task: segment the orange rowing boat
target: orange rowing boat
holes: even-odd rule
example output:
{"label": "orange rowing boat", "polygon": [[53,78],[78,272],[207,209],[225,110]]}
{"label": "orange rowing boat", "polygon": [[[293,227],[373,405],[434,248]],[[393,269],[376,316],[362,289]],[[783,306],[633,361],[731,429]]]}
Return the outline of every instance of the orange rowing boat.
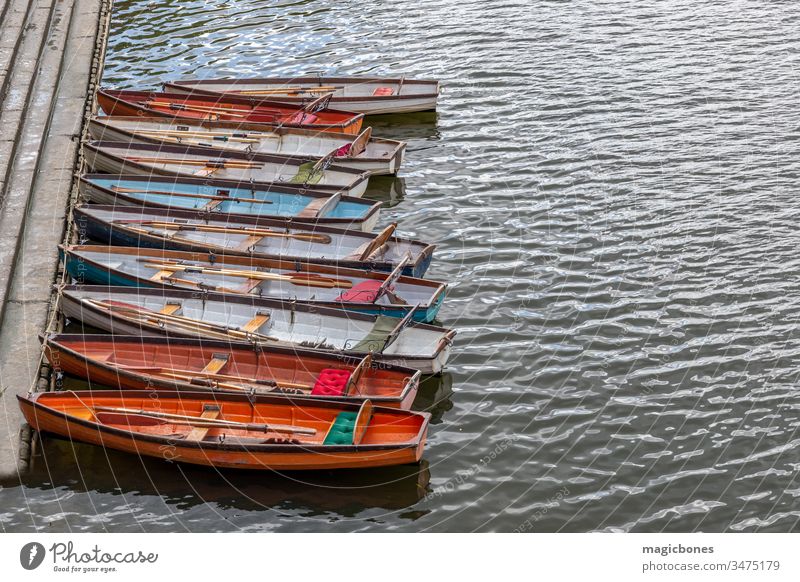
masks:
{"label": "orange rowing boat", "polygon": [[117,450],[174,461],[225,468],[285,470],[360,468],[406,464],[419,461],[423,451],[429,419],[429,414],[373,407],[369,400],[358,406],[327,401],[287,400],[274,397],[190,392],[140,391],[64,391],[18,396],[19,405],[26,420],[35,430]]}

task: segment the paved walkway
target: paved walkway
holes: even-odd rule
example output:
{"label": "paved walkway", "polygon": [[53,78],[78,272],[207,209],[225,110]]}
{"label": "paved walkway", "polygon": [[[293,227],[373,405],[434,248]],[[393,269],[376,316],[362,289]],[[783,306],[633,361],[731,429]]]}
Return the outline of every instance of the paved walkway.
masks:
{"label": "paved walkway", "polygon": [[92,95],[102,59],[110,0],[0,0],[0,167],[0,392],[0,478],[17,474],[20,452],[20,430],[22,423],[15,396],[26,392],[39,375],[40,353],[38,335],[45,328],[51,300],[51,291],[58,264],[57,246],[62,240],[83,122],[92,104],[87,96]]}

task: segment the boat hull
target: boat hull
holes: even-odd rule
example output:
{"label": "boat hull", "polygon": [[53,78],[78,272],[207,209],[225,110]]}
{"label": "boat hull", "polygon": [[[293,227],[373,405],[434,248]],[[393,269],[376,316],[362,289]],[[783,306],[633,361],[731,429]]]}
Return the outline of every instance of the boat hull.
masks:
{"label": "boat hull", "polygon": [[[421,459],[427,435],[427,416],[415,440],[405,445],[376,446],[372,445],[352,446],[301,446],[288,444],[254,445],[245,446],[215,442],[195,442],[135,433],[73,416],[41,404],[40,399],[48,393],[27,397],[18,396],[18,402],[24,418],[32,428],[42,433],[48,433],[72,440],[169,461],[229,469],[268,470],[317,470],[379,467],[415,463]],[[80,396],[92,405],[96,402],[118,405],[119,399],[98,400],[85,393]],[[169,395],[153,392],[157,399],[168,399]]]}
{"label": "boat hull", "polygon": [[[167,90],[174,93],[215,96],[235,96],[240,99],[246,96],[236,90],[263,88],[265,89],[295,86],[343,85],[358,88],[359,86],[370,87],[363,95],[348,95],[353,89],[338,90],[333,92],[330,103],[332,108],[371,115],[411,113],[436,110],[439,90],[438,82],[430,80],[372,77],[284,77],[268,79],[249,79],[182,81],[164,84]],[[268,99],[300,106],[309,103],[314,97],[309,95],[297,96],[274,94]],[[374,90],[378,85],[393,89],[397,86],[400,93],[385,95],[374,95]],[[265,97],[250,96],[245,97],[257,102]]]}
{"label": "boat hull", "polygon": [[[116,269],[108,268],[101,264],[87,260],[80,256],[61,249],[61,259],[68,274],[79,284],[95,284],[109,286],[126,286],[165,289],[174,288],[196,290],[195,288],[183,286],[179,283],[157,282],[150,279],[143,279]],[[369,315],[402,318],[409,314],[412,308],[410,305],[382,305],[367,303],[308,300],[297,300],[302,303],[349,310]],[[445,291],[443,286],[436,291],[432,301],[427,306],[416,309],[413,314],[413,321],[424,323],[429,323],[434,321],[444,301]],[[318,269],[326,269],[321,264]]]}
{"label": "boat hull", "polygon": [[[397,265],[393,262],[382,260],[369,260],[363,261],[344,258],[294,254],[290,252],[272,253],[244,250],[229,247],[225,248],[204,244],[199,241],[193,242],[188,239],[178,240],[174,237],[149,235],[139,231],[117,226],[106,220],[101,220],[92,212],[98,209],[77,207],[74,218],[83,236],[112,245],[199,252],[223,252],[227,254],[269,259],[296,260],[311,263],[382,272],[391,272]],[[221,227],[264,228],[271,229],[282,228],[282,225],[253,221],[241,225],[224,220],[214,223],[207,220],[207,216],[177,211],[170,214],[145,211],[139,212],[125,212],[120,210],[113,214],[121,219],[140,219],[165,220],[171,222],[175,220],[193,221],[199,224],[217,224]],[[419,278],[423,278],[432,260],[434,245],[425,246],[421,243],[416,246],[415,258],[403,269],[403,275]],[[336,231],[319,228],[305,229],[298,227],[297,233],[327,234],[332,237],[339,235]],[[365,238],[363,242],[368,242],[370,238]]]}
{"label": "boat hull", "polygon": [[[197,175],[163,168],[156,164],[142,164],[114,154],[101,145],[94,145],[106,143],[119,145],[123,142],[93,142],[84,145],[83,150],[87,165],[95,172],[100,172],[112,174],[131,174],[141,176],[149,176],[153,175],[191,178]],[[341,192],[348,196],[360,198],[367,191],[368,177],[357,177],[348,184],[327,185],[318,183],[309,188],[299,184],[295,187],[298,192],[312,191],[331,195]],[[269,186],[275,184],[285,187],[294,187],[292,183],[278,180],[262,180],[254,179],[253,184],[257,186]],[[164,151],[173,146],[155,147],[151,144],[141,144],[141,147],[147,147],[151,150]],[[216,154],[222,154],[227,152],[220,150]],[[247,176],[242,175],[236,179],[243,179]]]}
{"label": "boat hull", "polygon": [[[59,306],[64,317],[113,334],[152,337],[179,337],[205,339],[208,334],[200,330],[181,326],[167,326],[156,321],[127,317],[81,300],[83,287],[66,287],[62,293]],[[415,369],[426,375],[441,374],[449,360],[454,332],[439,328],[440,338],[434,350],[425,350],[422,345],[431,345],[430,340],[419,339],[415,345],[416,352],[403,350],[385,354],[377,350],[372,351],[373,360],[394,366]],[[127,290],[132,288],[117,288],[106,291],[100,298],[120,301],[138,306],[140,297],[152,295],[163,299],[164,305],[170,300],[185,306],[187,301],[196,300],[191,293],[175,291],[161,295],[162,291],[137,289],[135,294]],[[204,299],[208,307],[224,300],[232,312],[238,305],[250,306],[245,319],[250,319],[261,311],[270,312],[275,309],[291,309],[288,305],[262,300],[239,300],[222,295],[209,295]],[[349,350],[346,341],[342,349],[314,348],[324,352],[338,354],[355,359],[364,358],[368,352]],[[366,316],[312,307],[309,311],[317,314],[321,317],[327,314],[345,317],[350,321]],[[302,343],[279,339],[268,344],[296,349],[307,349]],[[414,401],[412,396],[401,400],[397,406],[406,408]],[[330,334],[320,330],[320,335],[330,341]],[[293,306],[295,314],[303,306]],[[348,322],[340,323],[340,327],[346,326]],[[396,405],[385,402],[386,407]],[[403,344],[410,344],[413,337]],[[301,312],[297,317],[303,318]]]}
{"label": "boat hull", "polygon": [[[215,120],[220,118],[213,114],[173,110],[165,111],[140,105],[131,100],[141,98],[148,99],[152,98],[172,100],[176,97],[187,97],[181,94],[167,95],[159,93],[137,92],[126,92],[122,95],[100,89],[97,93],[97,100],[100,107],[107,116],[140,116],[144,117],[155,116],[176,119],[189,118],[187,119]],[[280,125],[286,127],[293,127],[325,132],[343,133],[356,136],[360,132],[363,122],[363,116],[357,114],[336,122],[295,123],[291,121],[287,121],[285,115],[283,121],[262,122],[255,118],[235,118],[236,121],[250,124],[267,129]],[[225,97],[224,102],[231,105],[243,105],[252,106],[252,100]],[[206,103],[200,102],[200,107],[217,105],[222,99],[218,96],[206,96]],[[344,112],[326,110],[321,113],[348,113]],[[268,102],[261,100],[258,104],[264,104]],[[295,112],[299,111],[299,107],[294,107]],[[292,106],[284,103],[283,106]]]}
{"label": "boat hull", "polygon": [[[326,217],[301,217],[296,215],[305,205],[299,203],[294,214],[269,214],[269,205],[257,205],[245,203],[236,203],[236,197],[230,198],[240,212],[231,212],[205,208],[209,200],[180,196],[167,197],[156,194],[149,195],[145,194],[140,198],[121,193],[100,185],[92,180],[93,176],[82,176],[80,180],[79,188],[83,197],[87,200],[98,204],[130,206],[138,207],[145,206],[161,209],[197,210],[207,212],[213,217],[218,214],[222,216],[284,220],[288,223],[306,224],[358,229],[368,233],[374,230],[380,217],[380,204],[366,205],[362,214],[348,218]],[[249,184],[224,181],[207,181],[195,178],[165,177],[156,177],[137,175],[120,176],[120,182],[131,183],[141,183],[145,187],[169,191],[181,184],[205,187],[215,186],[228,189],[247,186],[249,189]],[[287,193],[301,196],[300,192],[294,191],[290,188],[281,188]],[[318,197],[327,197],[328,193],[320,193]]]}
{"label": "boat hull", "polygon": [[[160,140],[144,133],[149,125],[140,121],[153,118],[130,118],[138,123],[136,131],[115,126],[116,117],[90,119],[88,126],[89,134],[92,140],[151,144],[164,143],[175,143],[175,140]],[[364,157],[334,156],[334,165],[370,173],[372,175],[396,175],[401,167],[406,147],[404,142],[395,142],[373,138],[377,141],[396,144],[389,157]],[[192,121],[187,120],[171,125],[175,127],[195,128],[201,131],[230,131],[231,135],[249,130],[246,124],[232,124],[224,122]],[[320,138],[323,142],[327,141],[324,136],[333,136],[341,138],[340,143],[345,144],[353,141],[350,134],[318,133],[307,130],[283,128],[274,131],[302,136],[306,136],[310,139]],[[225,151],[245,151],[245,147],[233,148],[230,144],[234,142],[215,142],[206,146],[211,149]],[[316,161],[320,156],[311,156],[310,154],[281,152],[277,155],[308,161]],[[263,151],[256,146],[246,151],[276,155],[272,151]],[[162,125],[169,122],[167,120],[155,118]]]}

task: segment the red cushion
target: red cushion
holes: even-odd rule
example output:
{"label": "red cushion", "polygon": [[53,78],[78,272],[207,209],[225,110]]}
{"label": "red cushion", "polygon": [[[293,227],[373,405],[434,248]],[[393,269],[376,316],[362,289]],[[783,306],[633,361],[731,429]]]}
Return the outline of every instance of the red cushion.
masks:
{"label": "red cushion", "polygon": [[337,301],[352,302],[366,302],[370,303],[375,301],[379,289],[381,285],[381,281],[362,281],[343,293],[336,299]]}
{"label": "red cushion", "polygon": [[394,94],[394,89],[389,87],[379,87],[374,90],[373,95],[376,96],[388,96]]}
{"label": "red cushion", "polygon": [[289,124],[312,124],[318,119],[317,115],[309,113],[300,112],[290,119]]}
{"label": "red cushion", "polygon": [[346,156],[349,152],[351,148],[352,143],[347,143],[336,150],[335,154],[335,157],[341,157]]}
{"label": "red cushion", "polygon": [[323,369],[320,373],[311,392],[311,395],[324,396],[342,396],[349,380],[351,375],[350,371],[338,369]]}

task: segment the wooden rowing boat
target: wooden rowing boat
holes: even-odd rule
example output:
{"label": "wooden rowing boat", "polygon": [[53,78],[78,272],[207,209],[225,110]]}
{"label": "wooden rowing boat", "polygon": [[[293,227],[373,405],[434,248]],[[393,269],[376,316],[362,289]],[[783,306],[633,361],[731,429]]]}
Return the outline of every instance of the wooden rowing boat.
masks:
{"label": "wooden rowing boat", "polygon": [[436,110],[439,88],[439,81],[406,78],[370,77],[349,77],[300,76],[266,78],[181,80],[165,84],[165,90],[196,95],[233,95],[255,99],[270,99],[296,104],[308,103],[323,94],[332,93],[331,106],[341,110],[370,114],[391,114]]}
{"label": "wooden rowing boat", "polygon": [[[313,399],[332,399],[358,404],[366,399],[385,406],[409,409],[415,397],[421,373],[414,369],[383,363],[374,366],[370,355],[356,357],[301,348],[259,344],[255,345],[237,341],[163,336],[140,336],[61,334],[42,338],[45,354],[52,365],[61,371],[89,381],[92,387],[109,386],[114,388],[142,390],[152,389],[226,391],[245,393],[272,394],[288,398],[301,396]],[[257,322],[267,319],[264,314],[258,314]]]}
{"label": "wooden rowing boat", "polygon": [[60,246],[62,260],[68,273],[79,283],[159,288],[182,288],[202,293],[206,291],[287,300],[398,318],[410,317],[419,322],[432,322],[443,302],[446,289],[444,284],[428,280],[401,276],[396,270],[391,274],[357,270],[300,262],[214,254],[127,247],[112,247],[96,245]]}
{"label": "wooden rowing boat", "polygon": [[97,93],[98,103],[106,115],[123,116],[156,116],[183,119],[197,119],[213,121],[231,121],[268,126],[295,127],[355,135],[360,132],[364,115],[327,108],[328,102],[324,99],[298,105],[264,100],[255,103],[250,99],[232,96],[214,96],[175,94],[159,92],[112,90],[99,89]]}
{"label": "wooden rowing boat", "polygon": [[396,174],[400,168],[406,146],[405,142],[372,137],[371,128],[367,128],[359,136],[286,127],[264,129],[234,122],[219,122],[185,119],[178,120],[161,117],[136,117],[105,116],[92,118],[87,126],[92,140],[108,141],[154,143],[170,143],[267,154],[297,158],[303,161],[314,161],[334,152],[333,163],[338,166],[349,167],[376,175]]}
{"label": "wooden rowing boat", "polygon": [[312,191],[301,192],[293,187],[275,185],[257,186],[245,182],[184,177],[93,174],[81,176],[79,183],[81,193],[84,199],[101,204],[183,210],[195,210],[222,220],[246,218],[264,218],[284,221],[290,224],[308,224],[371,231],[377,223],[380,213],[381,203],[341,195]]}
{"label": "wooden rowing boat", "polygon": [[422,278],[430,264],[435,246],[418,241],[394,237],[394,225],[389,226],[377,235],[312,225],[288,225],[283,221],[273,221],[265,219],[237,219],[213,216],[195,211],[165,210],[142,207],[128,207],[85,205],[74,208],[73,217],[84,237],[114,245],[192,251],[206,251],[225,254],[300,261],[358,269],[390,272],[403,261],[402,274]]}
{"label": "wooden rowing boat", "polygon": [[237,295],[210,293],[199,295],[194,291],[171,289],[149,289],[130,287],[68,286],[61,289],[60,307],[65,317],[113,334],[218,339],[262,345],[274,345],[319,350],[360,358],[371,352],[375,361],[413,368],[425,374],[437,374],[442,372],[449,358],[455,331],[426,324],[412,323],[402,326],[397,318],[385,318],[328,308]]}
{"label": "wooden rowing boat", "polygon": [[271,396],[159,391],[57,391],[18,396],[18,403],[27,422],[37,431],[139,455],[220,468],[283,470],[332,469],[375,467],[418,462],[422,456],[429,420],[428,414],[372,406],[368,400],[359,406],[329,401],[288,400]]}
{"label": "wooden rowing boat", "polygon": [[225,179],[243,181],[264,185],[276,184],[294,186],[300,191],[312,190],[331,194],[341,192],[346,195],[361,197],[366,190],[369,174],[350,168],[328,165],[324,162],[303,162],[297,159],[259,154],[178,145],[117,142],[100,142],[84,143],[83,149],[87,164],[95,171],[115,174],[160,175]]}

